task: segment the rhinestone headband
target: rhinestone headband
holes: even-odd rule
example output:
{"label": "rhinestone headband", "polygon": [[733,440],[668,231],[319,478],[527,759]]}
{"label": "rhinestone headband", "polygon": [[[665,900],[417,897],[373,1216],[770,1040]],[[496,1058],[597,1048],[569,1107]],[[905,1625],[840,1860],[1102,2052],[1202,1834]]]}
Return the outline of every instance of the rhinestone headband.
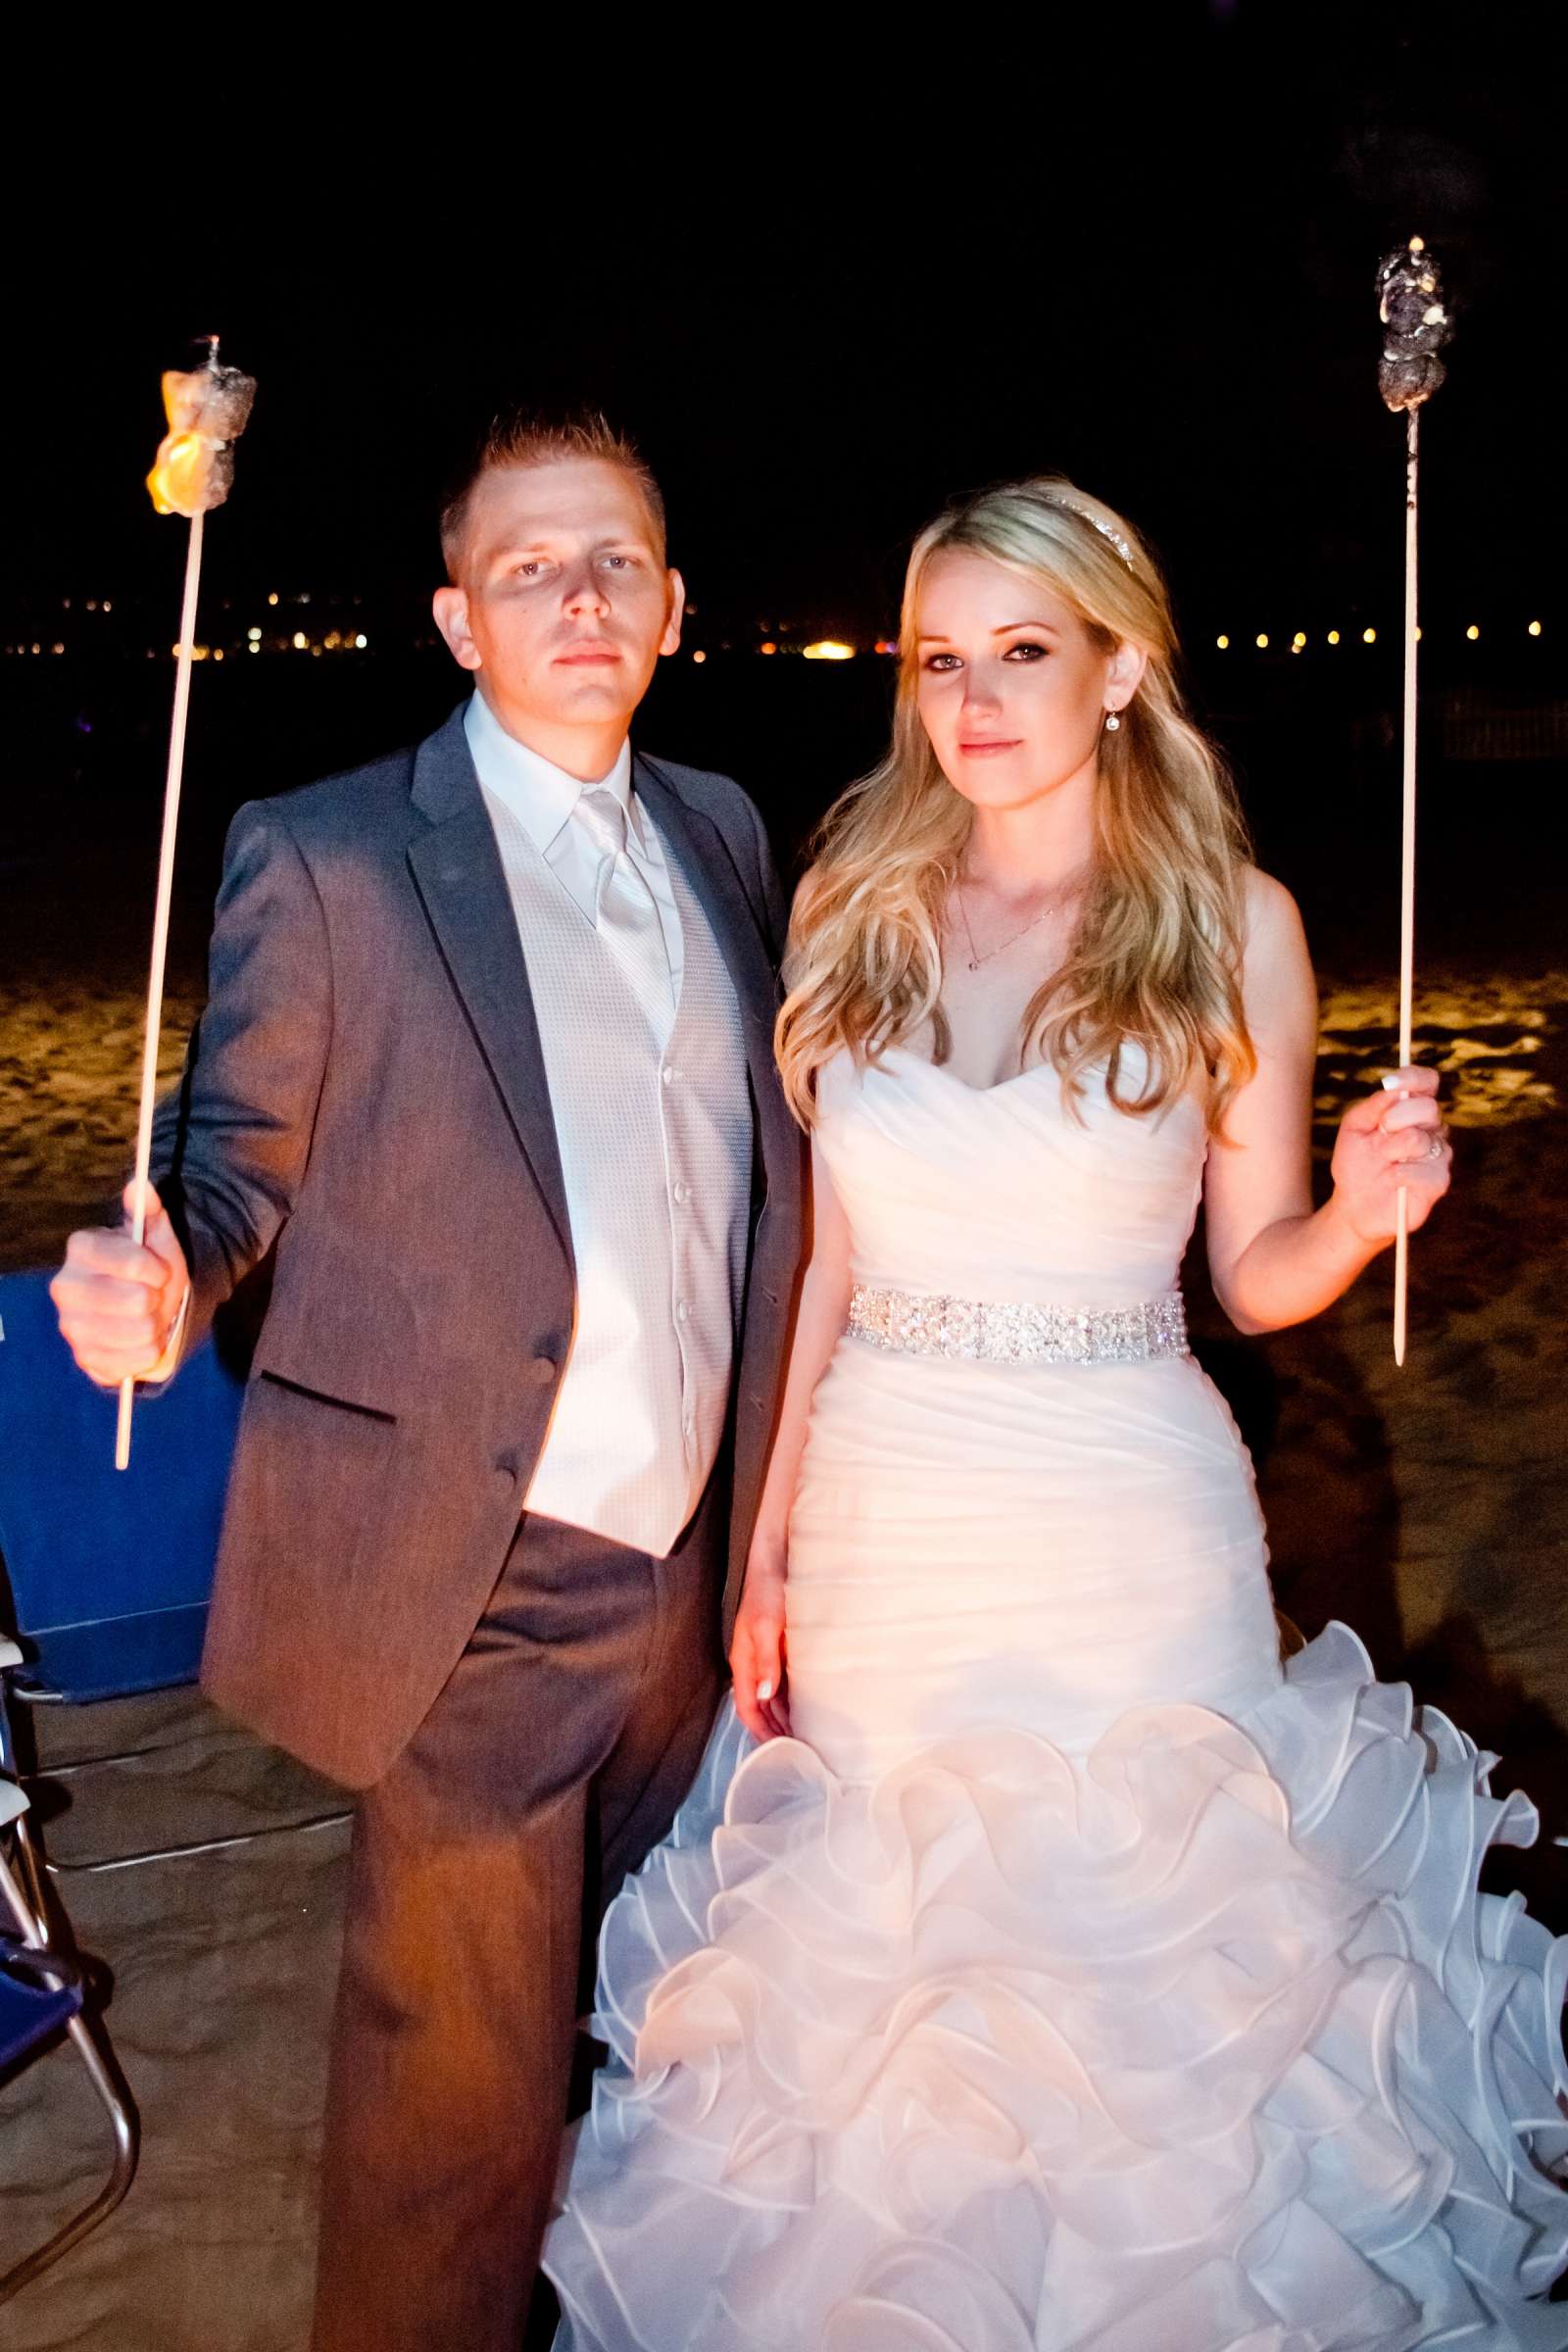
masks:
{"label": "rhinestone headband", "polygon": [[1062,497],[1050,495],[1046,502],[1059,510],[1075,515],[1093,527],[1110,543],[1130,570],[1136,571],[1135,560],[1131,546],[1122,534],[1089,511]]}

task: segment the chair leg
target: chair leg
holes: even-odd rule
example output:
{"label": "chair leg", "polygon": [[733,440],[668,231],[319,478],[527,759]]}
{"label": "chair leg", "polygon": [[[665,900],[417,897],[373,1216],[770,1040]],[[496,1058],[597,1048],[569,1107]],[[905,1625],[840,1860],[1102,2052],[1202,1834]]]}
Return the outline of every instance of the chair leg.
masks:
{"label": "chair leg", "polygon": [[49,1947],[54,1941],[49,1915],[50,1906],[46,1884],[46,1865],[31,1832],[30,1824],[24,1815],[12,1825],[21,1888],[32,1914],[41,1944]]}
{"label": "chair leg", "polygon": [[[138,2150],[137,2125],[133,2106],[116,2082],[84,2017],[71,2018],[66,2030],[110,2123],[114,2146],[110,2177],[94,2198],[40,2247],[0,2276],[0,2305],[8,2301],[95,2229],[122,2200],[135,2174]],[[40,1920],[32,1912],[14,1874],[0,1855],[0,1890],[24,1941],[37,1949],[48,1950]]]}
{"label": "chair leg", "polygon": [[[12,1824],[23,1889],[44,1944],[50,1943],[49,1905],[41,1857],[32,1836],[27,1816],[22,1815]],[[11,1692],[6,1677],[0,1673],[0,1774],[25,1787],[27,1777],[19,1770],[15,1734],[9,1711]]]}
{"label": "chair leg", "polygon": [[178,1859],[245,1846],[261,1840],[338,1827],[353,1820],[353,1811],[340,1810],[300,1820],[269,1825],[226,1836],[91,1860],[59,1861],[48,1857],[43,1866],[51,1878],[73,1875],[101,1875],[140,1866],[145,1863]]}

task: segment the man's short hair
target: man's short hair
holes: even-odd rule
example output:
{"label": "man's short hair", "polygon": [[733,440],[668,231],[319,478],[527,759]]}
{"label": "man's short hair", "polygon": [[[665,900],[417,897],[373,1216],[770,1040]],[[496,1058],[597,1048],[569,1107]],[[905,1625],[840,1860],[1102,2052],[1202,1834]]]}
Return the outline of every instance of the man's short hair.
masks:
{"label": "man's short hair", "polygon": [[441,546],[449,579],[456,580],[472,492],[483,474],[494,467],[523,467],[564,459],[591,459],[620,466],[635,480],[649,511],[661,559],[664,557],[666,524],[663,498],[655,475],[633,441],[595,410],[554,417],[527,411],[514,411],[496,416],[471,447],[466,465],[453,478],[440,514]]}

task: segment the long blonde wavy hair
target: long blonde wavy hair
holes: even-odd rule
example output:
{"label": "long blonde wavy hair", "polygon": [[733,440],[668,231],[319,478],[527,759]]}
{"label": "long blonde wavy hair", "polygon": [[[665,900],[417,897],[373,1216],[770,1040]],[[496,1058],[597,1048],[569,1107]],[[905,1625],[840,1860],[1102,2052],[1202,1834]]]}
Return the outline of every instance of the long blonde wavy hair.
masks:
{"label": "long blonde wavy hair", "polygon": [[[1167,589],[1148,550],[1122,516],[1062,478],[1041,477],[986,490],[950,508],[915,540],[905,582],[898,689],[891,746],[880,765],[841,796],[821,824],[793,916],[775,1049],[786,1094],[803,1126],[814,1123],[816,1073],[843,1048],[864,1064],[932,1023],[937,1060],[946,1059],[949,1036],[940,1005],[942,918],[973,824],[970,806],[943,775],[917,710],[916,607],[925,571],[937,555],[956,550],[992,560],[1067,604],[1106,654],[1128,642],[1148,656],[1143,678],[1115,732],[1102,736],[1095,805],[1096,846],[1090,883],[1065,961],[1037,989],[1022,1017],[1021,1051],[1054,1062],[1071,1105],[1089,1069],[1105,1067],[1109,1099],[1125,1113],[1148,1114],[1190,1088],[1200,1091],[1211,1127],[1218,1128],[1228,1099],[1256,1066],[1241,998],[1246,839],[1232,785],[1214,749],[1186,714],[1174,674],[1176,646]],[[1129,1044],[1144,1050],[1135,1081],[1123,1062]]]}

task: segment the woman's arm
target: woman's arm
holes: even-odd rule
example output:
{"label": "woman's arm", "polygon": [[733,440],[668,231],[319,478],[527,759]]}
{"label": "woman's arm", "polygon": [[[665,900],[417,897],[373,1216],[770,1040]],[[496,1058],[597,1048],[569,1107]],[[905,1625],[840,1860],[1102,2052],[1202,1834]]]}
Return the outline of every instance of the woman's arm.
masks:
{"label": "woman's arm", "polygon": [[1436,1098],[1437,1074],[1414,1067],[1396,1072],[1397,1086],[1355,1103],[1342,1122],[1332,1163],[1333,1192],[1321,1208],[1311,1207],[1309,1146],[1317,1008],[1316,990],[1298,909],[1283,886],[1255,872],[1249,877],[1249,928],[1243,974],[1244,1005],[1258,1059],[1256,1072],[1234,1098],[1208,1154],[1204,1185],[1208,1257],[1215,1292],[1231,1320],[1246,1333],[1280,1328],[1317,1314],[1343,1294],[1395,1235],[1398,1188],[1408,1188],[1410,1230],[1416,1230],[1448,1186],[1450,1157]]}
{"label": "woman's arm", "polygon": [[746,1727],[760,1740],[789,1730],[784,1682],[784,1589],[787,1567],[787,1533],[812,1396],[847,1322],[852,1284],[850,1231],[818,1147],[812,1142],[810,1253],[803,1283],[780,1413],[748,1561],[747,1574],[731,1647],[735,1704]]}

